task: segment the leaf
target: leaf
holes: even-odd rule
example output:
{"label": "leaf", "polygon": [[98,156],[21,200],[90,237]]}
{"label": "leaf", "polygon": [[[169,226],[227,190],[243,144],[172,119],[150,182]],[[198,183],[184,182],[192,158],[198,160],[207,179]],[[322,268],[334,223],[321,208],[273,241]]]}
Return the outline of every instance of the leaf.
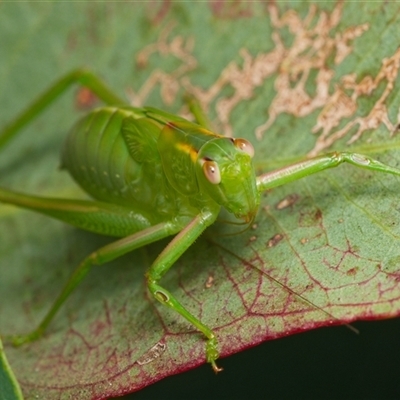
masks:
{"label": "leaf", "polygon": [[[297,3],[292,8],[254,3],[173,4],[170,8],[111,3],[1,3],[0,127],[4,125],[53,81],[76,66],[88,66],[103,77],[119,93],[128,93],[134,105],[148,104],[172,112],[184,111],[181,100],[186,91],[200,99],[218,131],[251,140],[256,148],[256,166],[259,171],[271,170],[303,158],[307,153],[337,149],[369,154],[392,166],[399,165],[399,138],[391,133],[398,124],[399,97],[396,88],[398,72],[398,5],[374,3],[319,4]],[[273,338],[321,326],[349,322],[358,319],[376,319],[399,316],[399,274],[398,177],[375,174],[346,165],[270,191],[265,195],[253,228],[236,236],[221,236],[238,229],[225,224],[215,225],[186,252],[162,281],[201,320],[217,332],[222,357]],[[42,340],[16,349],[6,345],[5,352],[27,398],[105,398],[137,390],[164,377],[204,364],[204,341],[202,336],[176,314],[153,302],[146,290],[143,274],[168,241],[149,246],[108,265],[94,268],[58,313]],[[37,325],[80,260],[112,239],[95,236],[41,216],[0,204],[0,330],[3,335],[26,332]],[[47,196],[78,198],[84,196],[65,172],[58,171],[58,155],[66,133],[88,101],[72,90],[29,126],[4,151],[0,160],[0,186]],[[376,24],[369,23],[373,14]]]}
{"label": "leaf", "polygon": [[10,367],[7,359],[3,350],[3,345],[0,339],[0,386],[1,390],[0,395],[0,399],[5,400],[23,400],[22,393],[14,374]]}

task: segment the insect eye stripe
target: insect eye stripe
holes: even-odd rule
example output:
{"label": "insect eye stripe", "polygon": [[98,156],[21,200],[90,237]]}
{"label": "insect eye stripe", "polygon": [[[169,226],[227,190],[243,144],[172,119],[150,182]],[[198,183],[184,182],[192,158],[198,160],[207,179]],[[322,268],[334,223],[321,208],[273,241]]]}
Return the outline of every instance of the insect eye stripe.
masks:
{"label": "insect eye stripe", "polygon": [[176,146],[175,144],[176,149],[190,155],[192,162],[196,162],[198,153],[196,149],[192,146],[190,144],[184,143],[176,143]]}

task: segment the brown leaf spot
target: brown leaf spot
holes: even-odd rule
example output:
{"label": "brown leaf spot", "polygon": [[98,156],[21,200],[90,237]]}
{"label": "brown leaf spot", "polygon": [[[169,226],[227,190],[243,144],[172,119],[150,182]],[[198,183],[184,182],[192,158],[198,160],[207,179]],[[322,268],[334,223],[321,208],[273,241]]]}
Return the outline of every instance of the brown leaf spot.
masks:
{"label": "brown leaf spot", "polygon": [[278,210],[282,210],[291,206],[297,202],[299,200],[300,196],[296,194],[290,194],[278,203],[276,204],[275,208]]}
{"label": "brown leaf spot", "polygon": [[279,234],[274,235],[271,239],[269,239],[267,243],[267,247],[271,248],[276,246],[284,237],[283,235],[278,233]]}

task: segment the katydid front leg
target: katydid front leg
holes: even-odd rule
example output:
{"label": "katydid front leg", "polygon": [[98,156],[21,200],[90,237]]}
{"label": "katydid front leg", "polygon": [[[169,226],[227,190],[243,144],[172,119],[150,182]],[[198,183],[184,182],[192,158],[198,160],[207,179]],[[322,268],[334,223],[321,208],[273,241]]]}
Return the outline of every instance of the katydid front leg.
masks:
{"label": "katydid front leg", "polygon": [[168,291],[159,284],[160,279],[171,267],[180,256],[188,249],[207,227],[215,221],[217,214],[210,212],[205,212],[195,217],[168,245],[157,258],[152,265],[146,275],[147,277],[148,287],[150,291],[157,300],[171,308],[180,314],[206,336],[208,340],[206,346],[206,360],[211,364],[213,369],[216,373],[222,371],[215,362],[219,355],[216,336],[212,330],[193,315]]}
{"label": "katydid front leg", "polygon": [[[214,210],[201,213],[197,216],[182,230],[181,224],[170,221],[146,228],[142,226],[143,230],[113,242],[97,250],[84,259],[74,272],[44,318],[35,330],[25,335],[16,335],[9,338],[15,346],[33,341],[41,337],[57,312],[73,291],[87,274],[92,266],[101,265],[111,261],[138,248],[154,242],[178,232],[176,236],[156,259],[146,275],[150,291],[157,300],[175,310],[202,332],[207,337],[206,354],[207,361],[211,363],[215,372],[221,371],[214,362],[218,358],[217,343],[215,333],[195,317],[183,306],[165,289],[159,285],[159,281],[181,255],[186,251],[208,226],[214,222],[218,213]],[[127,221],[131,221],[132,225],[131,229],[139,229],[143,218],[139,213],[135,219],[132,211],[107,203],[77,200],[68,200],[44,198],[22,194],[0,188],[0,201],[36,211],[58,219],[67,221],[80,228],[88,229],[90,224],[93,231],[106,234],[126,229]],[[121,219],[125,220],[124,227],[120,226]],[[107,226],[108,231],[102,231],[103,226]],[[109,223],[114,220],[114,227]]]}
{"label": "katydid front leg", "polygon": [[400,176],[400,170],[380,162],[367,156],[356,153],[344,152],[335,152],[320,156],[293,164],[274,171],[266,173],[257,177],[257,189],[260,192],[295,181],[312,174],[320,172],[327,169],[336,167],[343,163],[348,163],[358,167],[370,170],[382,172]]}

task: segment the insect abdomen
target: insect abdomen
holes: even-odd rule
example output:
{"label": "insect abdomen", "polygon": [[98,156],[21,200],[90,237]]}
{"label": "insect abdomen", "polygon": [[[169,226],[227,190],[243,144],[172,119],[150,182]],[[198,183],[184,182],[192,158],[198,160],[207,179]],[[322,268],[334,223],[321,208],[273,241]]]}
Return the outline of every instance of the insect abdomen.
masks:
{"label": "insect abdomen", "polygon": [[135,161],[130,155],[125,141],[121,133],[121,128],[124,120],[129,117],[135,117],[135,113],[129,110],[111,107],[106,107],[95,110],[80,120],[68,135],[62,155],[62,166],[67,169],[82,188],[95,198],[108,202],[112,200],[118,204],[128,204],[132,206],[138,202],[145,203],[147,196],[153,196],[147,189],[146,181],[143,176],[143,164]]}

